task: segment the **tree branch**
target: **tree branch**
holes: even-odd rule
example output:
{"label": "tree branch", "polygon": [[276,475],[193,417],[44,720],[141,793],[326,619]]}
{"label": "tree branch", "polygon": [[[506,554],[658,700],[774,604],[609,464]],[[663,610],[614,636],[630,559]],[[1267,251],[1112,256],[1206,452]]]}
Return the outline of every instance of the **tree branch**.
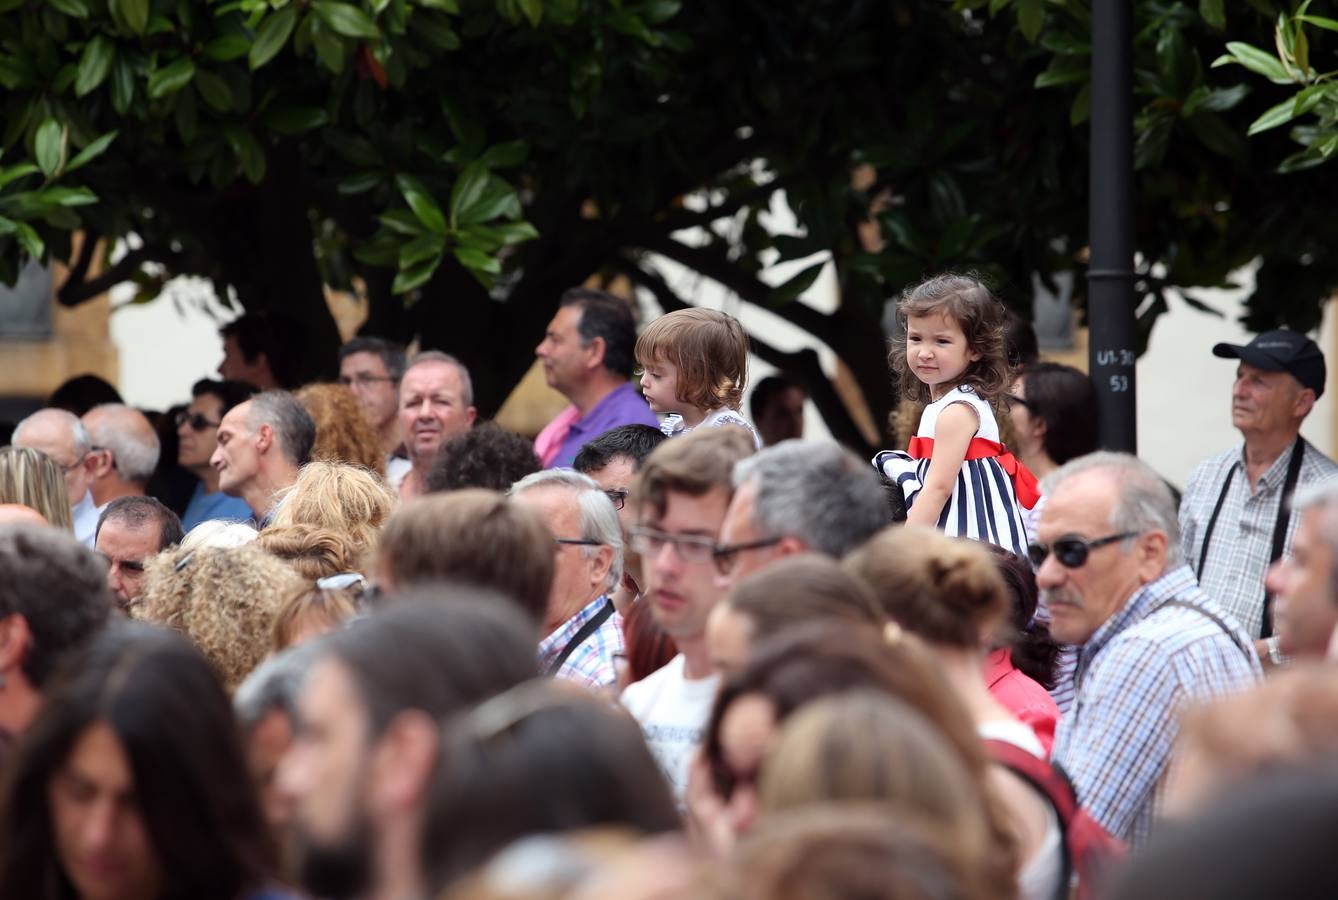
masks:
{"label": "tree branch", "polygon": [[[867,455],[874,451],[860,431],[845,404],[822,368],[818,354],[811,347],[795,352],[783,352],[750,334],[751,349],[754,354],[806,388],[833,437],[839,442]],[[649,290],[666,312],[690,308],[691,305],[678,296],[658,272],[649,271],[631,260],[624,258],[613,261],[612,267],[623,273],[636,284]]]}
{"label": "tree branch", "polygon": [[797,300],[778,306],[770,302],[771,288],[761,281],[742,272],[724,253],[705,248],[690,247],[666,235],[656,234],[631,238],[645,250],[660,254],[704,275],[736,293],[744,300],[766,309],[831,346],[835,344],[836,330],[828,315],[819,312]]}
{"label": "tree branch", "polygon": [[747,191],[739,192],[719,205],[699,211],[685,210],[677,210],[656,221],[656,224],[664,227],[667,233],[695,227],[705,227],[714,221],[733,214],[742,208],[767,199],[775,192],[784,189],[794,178],[778,178]]}
{"label": "tree branch", "polygon": [[91,239],[81,251],[79,263],[83,264],[81,270],[78,263],[58,292],[57,298],[63,306],[74,307],[107,291],[130,278],[145,261],[163,258],[164,254],[157,252],[147,244],[130,251],[102,274],[91,280],[84,279],[88,266],[83,257],[92,243]]}

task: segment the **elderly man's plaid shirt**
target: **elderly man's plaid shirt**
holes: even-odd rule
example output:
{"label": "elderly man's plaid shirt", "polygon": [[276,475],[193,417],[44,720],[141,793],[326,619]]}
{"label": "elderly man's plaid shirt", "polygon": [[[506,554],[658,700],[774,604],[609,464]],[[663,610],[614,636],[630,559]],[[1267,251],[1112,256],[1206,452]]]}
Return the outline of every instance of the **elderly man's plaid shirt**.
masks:
{"label": "elderly man's plaid shirt", "polygon": [[[1255,683],[1262,673],[1247,636],[1199,589],[1188,566],[1180,566],[1134,593],[1080,650],[1075,677],[1077,691],[1072,709],[1060,720],[1052,757],[1072,778],[1080,803],[1111,833],[1137,847],[1147,842],[1168,779],[1171,751],[1178,732],[1178,715],[1185,702],[1239,691]],[[1229,634],[1206,613],[1213,614],[1234,632]],[[1187,603],[1194,608],[1167,604],[1174,600]]]}
{"label": "elderly man's plaid shirt", "polygon": [[[1184,490],[1179,515],[1185,559],[1197,570],[1206,529],[1229,471],[1235,471],[1212,534],[1211,545],[1199,581],[1204,591],[1238,621],[1252,638],[1260,637],[1263,617],[1264,581],[1269,563],[1281,494],[1291,453],[1289,447],[1261,477],[1257,491],[1252,493],[1246,475],[1243,444],[1202,462],[1191,472]],[[1338,474],[1338,465],[1305,441],[1297,488]],[[1283,554],[1288,555],[1299,517],[1290,515]]]}
{"label": "elderly man's plaid shirt", "polygon": [[[605,687],[615,684],[617,677],[613,661],[615,655],[624,652],[622,615],[615,613],[600,625],[598,629],[570,653],[555,676],[573,680],[595,687]],[[606,596],[601,595],[560,626],[540,643],[538,649],[540,671],[545,672],[585,624],[610,602]]]}

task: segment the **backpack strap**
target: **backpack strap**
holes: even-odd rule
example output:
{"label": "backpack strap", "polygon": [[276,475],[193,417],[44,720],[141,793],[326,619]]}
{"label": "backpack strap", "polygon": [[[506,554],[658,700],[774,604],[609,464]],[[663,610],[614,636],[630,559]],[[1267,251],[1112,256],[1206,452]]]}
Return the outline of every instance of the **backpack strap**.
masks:
{"label": "backpack strap", "polygon": [[605,605],[583,625],[549,666],[546,670],[546,675],[555,676],[566,661],[576,649],[593,635],[616,611],[611,600],[606,600]]}
{"label": "backpack strap", "polygon": [[1048,762],[1010,742],[987,738],[982,741],[988,757],[996,763],[1003,766],[1027,783],[1047,800],[1056,813],[1061,840],[1063,864],[1057,897],[1061,900],[1068,897],[1074,871],[1074,861],[1069,843],[1069,825],[1078,810],[1076,794],[1068,780]]}

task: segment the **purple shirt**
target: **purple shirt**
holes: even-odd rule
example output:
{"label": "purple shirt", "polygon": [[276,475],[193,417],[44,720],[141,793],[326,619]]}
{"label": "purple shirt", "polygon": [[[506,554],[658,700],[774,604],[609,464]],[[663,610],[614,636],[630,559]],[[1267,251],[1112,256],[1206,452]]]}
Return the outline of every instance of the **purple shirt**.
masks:
{"label": "purple shirt", "polygon": [[659,429],[659,421],[644,399],[633,387],[629,381],[617,387],[607,395],[586,415],[572,423],[556,457],[549,467],[569,467],[579,451],[586,443],[613,428],[629,424],[643,424]]}

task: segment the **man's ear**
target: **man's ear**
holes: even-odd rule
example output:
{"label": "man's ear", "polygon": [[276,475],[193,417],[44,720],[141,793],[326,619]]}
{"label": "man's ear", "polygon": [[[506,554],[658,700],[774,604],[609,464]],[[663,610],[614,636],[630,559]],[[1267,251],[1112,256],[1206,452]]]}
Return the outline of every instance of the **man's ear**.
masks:
{"label": "man's ear", "polygon": [[371,764],[371,803],[374,813],[394,815],[415,808],[424,798],[437,765],[440,748],[440,730],[437,721],[421,710],[405,710],[394,717],[376,743]]}
{"label": "man's ear", "polygon": [[809,552],[810,549],[807,544],[797,537],[790,535],[785,535],[777,544],[777,553],[782,556],[787,555],[791,555]]}
{"label": "man's ear", "polygon": [[605,544],[594,548],[597,552],[592,556],[593,566],[592,578],[602,586],[607,583],[608,574],[612,564],[614,553],[613,548]]}
{"label": "man's ear", "polygon": [[253,439],[257,450],[262,454],[268,451],[274,441],[273,427],[267,423],[259,426],[254,434]]}
{"label": "man's ear", "polygon": [[586,364],[587,369],[595,369],[603,366],[607,350],[607,344],[604,338],[600,337],[592,337],[584,349],[587,351]]}
{"label": "man's ear", "polygon": [[465,412],[465,417],[469,427],[473,426],[477,417],[477,409],[473,406],[469,406]]}
{"label": "man's ear", "polygon": [[1316,394],[1314,390],[1308,387],[1300,389],[1293,401],[1293,417],[1299,419],[1304,419],[1312,410],[1317,400]]}
{"label": "man's ear", "polygon": [[12,671],[20,667],[27,654],[32,642],[32,635],[25,617],[17,612],[0,619],[0,673]]}
{"label": "man's ear", "polygon": [[88,465],[89,476],[95,480],[105,477],[114,470],[114,457],[112,452],[108,450],[95,450],[86,456],[85,460]]}
{"label": "man's ear", "polygon": [[1165,574],[1169,547],[1169,539],[1165,532],[1154,530],[1145,533],[1137,538],[1134,556],[1141,583],[1148,584]]}

